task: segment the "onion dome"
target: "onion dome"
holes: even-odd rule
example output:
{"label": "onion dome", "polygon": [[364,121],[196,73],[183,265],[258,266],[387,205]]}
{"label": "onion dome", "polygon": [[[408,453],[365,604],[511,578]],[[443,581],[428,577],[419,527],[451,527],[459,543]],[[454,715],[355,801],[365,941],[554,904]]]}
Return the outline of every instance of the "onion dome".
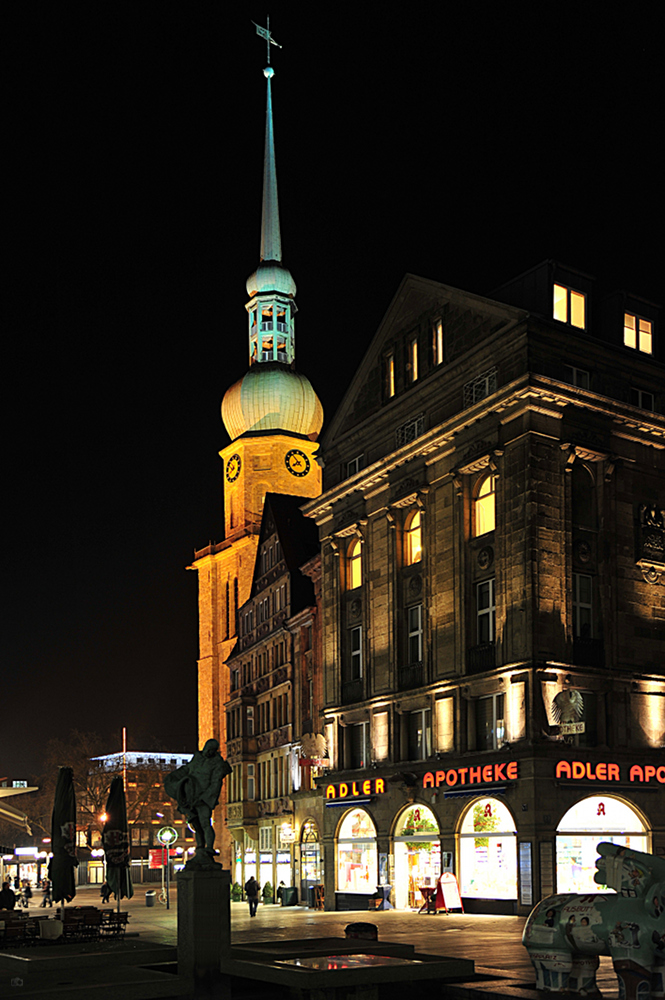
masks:
{"label": "onion dome", "polygon": [[253,297],[258,294],[272,294],[281,295],[293,298],[296,293],[296,285],[289,270],[276,261],[265,261],[260,263],[257,269],[247,280],[246,286],[249,296]]}
{"label": "onion dome", "polygon": [[307,377],[288,366],[278,363],[264,363],[252,366],[245,376],[227,390],[222,403],[222,418],[230,438],[234,440],[244,434],[271,431],[290,433],[316,440],[323,424],[323,408]]}

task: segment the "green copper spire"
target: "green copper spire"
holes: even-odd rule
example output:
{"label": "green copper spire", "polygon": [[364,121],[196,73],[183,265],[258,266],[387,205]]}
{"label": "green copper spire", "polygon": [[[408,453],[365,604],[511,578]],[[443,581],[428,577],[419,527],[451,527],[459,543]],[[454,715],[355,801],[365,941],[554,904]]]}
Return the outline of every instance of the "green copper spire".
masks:
{"label": "green copper spire", "polygon": [[263,187],[261,242],[260,257],[261,261],[281,261],[282,257],[276,171],[275,160],[273,120],[271,92],[271,80],[275,70],[269,65],[264,71],[267,82],[267,97]]}

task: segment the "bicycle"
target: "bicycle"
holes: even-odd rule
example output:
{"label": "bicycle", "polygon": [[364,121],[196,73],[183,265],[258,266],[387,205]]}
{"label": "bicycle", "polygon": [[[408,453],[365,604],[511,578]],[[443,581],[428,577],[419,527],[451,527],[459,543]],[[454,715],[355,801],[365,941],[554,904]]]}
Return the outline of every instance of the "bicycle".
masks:
{"label": "bicycle", "polygon": [[166,904],[167,900],[167,896],[166,891],[163,887],[158,896],[159,902],[163,904]]}

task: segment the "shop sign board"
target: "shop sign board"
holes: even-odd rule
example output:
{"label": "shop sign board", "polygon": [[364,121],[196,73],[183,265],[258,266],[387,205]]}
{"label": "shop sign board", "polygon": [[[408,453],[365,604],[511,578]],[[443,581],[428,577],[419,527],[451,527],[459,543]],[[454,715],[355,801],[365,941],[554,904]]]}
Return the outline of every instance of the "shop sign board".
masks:
{"label": "shop sign board", "polygon": [[572,723],[561,723],[559,729],[560,735],[568,735],[581,734],[585,733],[585,722],[574,722]]}
{"label": "shop sign board", "polygon": [[555,778],[576,781],[597,780],[603,782],[616,782],[625,781],[648,784],[654,781],[661,784],[665,784],[665,766],[645,765],[626,765],[622,768],[621,764],[608,762],[597,762],[569,760],[561,760],[556,763]]}
{"label": "shop sign board", "polygon": [[385,781],[381,778],[367,778],[369,779],[327,785],[325,792],[326,799],[352,799],[355,797],[365,797],[373,795],[381,794],[385,792]]}
{"label": "shop sign board", "polygon": [[451,787],[457,785],[490,784],[512,780],[517,780],[519,776],[518,761],[481,765],[474,767],[451,768],[434,772],[426,772],[423,778],[423,788],[437,788],[443,785]]}

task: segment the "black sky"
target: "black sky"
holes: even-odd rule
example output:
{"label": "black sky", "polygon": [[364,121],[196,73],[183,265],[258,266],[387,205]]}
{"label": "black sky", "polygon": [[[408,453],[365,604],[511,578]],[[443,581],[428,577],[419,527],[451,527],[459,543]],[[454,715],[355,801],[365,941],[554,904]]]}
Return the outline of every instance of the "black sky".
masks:
{"label": "black sky", "polygon": [[[258,262],[265,95],[265,48],[249,21],[266,22],[264,6],[145,3],[30,3],[5,10],[5,55],[4,216],[9,265],[4,274],[5,495],[2,656],[3,723],[0,729],[0,774],[19,779],[39,769],[44,740],[74,727],[100,730],[115,751],[125,724],[132,748],[192,749],[196,738],[196,574],[184,572],[195,548],[222,537],[220,449],[227,441],[218,410],[224,392],[247,368],[245,281]],[[625,287],[650,300],[662,301],[662,57],[655,8],[634,4],[619,22],[597,5],[414,3],[388,15],[384,3],[307,5],[275,2],[269,11],[274,36],[284,49],[273,50],[276,147],[284,258],[298,285],[297,365],[312,381],[330,418],[405,271],[482,293],[549,256],[596,275],[601,288]]]}

